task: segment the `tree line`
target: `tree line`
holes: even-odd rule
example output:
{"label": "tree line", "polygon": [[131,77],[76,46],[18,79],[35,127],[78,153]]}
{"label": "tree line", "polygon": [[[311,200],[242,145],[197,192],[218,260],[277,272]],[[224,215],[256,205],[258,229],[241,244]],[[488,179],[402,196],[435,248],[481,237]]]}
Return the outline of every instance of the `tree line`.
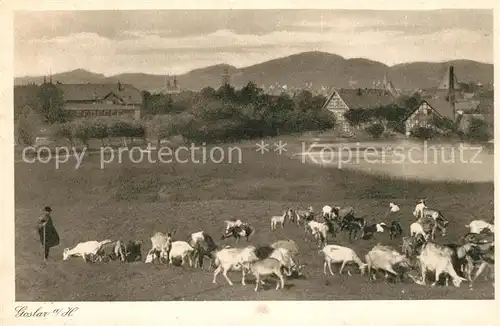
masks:
{"label": "tree line", "polygon": [[[179,94],[152,94],[148,92],[142,92],[143,102],[143,116],[141,120],[113,117],[104,117],[92,119],[73,119],[64,108],[64,95],[60,89],[51,83],[42,84],[23,101],[28,102],[33,111],[26,111],[21,107],[15,106],[15,118],[18,141],[27,144],[33,144],[42,120],[50,125],[51,134],[58,138],[67,139],[72,145],[75,140],[87,146],[90,139],[99,139],[103,145],[106,140],[115,137],[155,139],[159,141],[178,135],[191,142],[200,143],[215,143],[276,136],[284,134],[312,131],[324,131],[334,129],[335,117],[331,112],[322,109],[327,99],[321,95],[314,95],[305,89],[291,96],[285,93],[278,95],[266,94],[252,82],[250,82],[239,90],[228,84],[222,86],[218,89],[207,87],[198,92],[183,92]],[[352,126],[362,126],[374,138],[378,138],[387,130],[404,132],[403,119],[423,100],[417,95],[411,97],[401,96],[394,104],[367,109],[350,109],[343,115]],[[474,119],[465,134],[460,136],[483,140],[490,137],[485,122]],[[457,125],[450,121],[439,120],[434,122],[438,129],[458,133]],[[420,128],[411,134],[417,138],[427,138],[436,136],[435,130],[424,130]]]}

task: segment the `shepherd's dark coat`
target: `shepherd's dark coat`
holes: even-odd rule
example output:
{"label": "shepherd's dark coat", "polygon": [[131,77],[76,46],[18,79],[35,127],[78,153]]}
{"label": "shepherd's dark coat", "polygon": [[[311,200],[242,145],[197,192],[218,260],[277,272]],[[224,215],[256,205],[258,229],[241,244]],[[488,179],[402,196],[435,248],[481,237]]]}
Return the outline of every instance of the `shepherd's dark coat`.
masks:
{"label": "shepherd's dark coat", "polygon": [[56,230],[51,217],[43,216],[39,218],[38,225],[38,231],[40,239],[42,246],[44,245],[43,240],[44,242],[44,238],[43,229],[44,231],[43,223],[45,223],[46,221],[45,228],[45,238],[46,242],[45,244],[47,248],[58,246],[60,242],[60,238],[58,234],[57,230]]}

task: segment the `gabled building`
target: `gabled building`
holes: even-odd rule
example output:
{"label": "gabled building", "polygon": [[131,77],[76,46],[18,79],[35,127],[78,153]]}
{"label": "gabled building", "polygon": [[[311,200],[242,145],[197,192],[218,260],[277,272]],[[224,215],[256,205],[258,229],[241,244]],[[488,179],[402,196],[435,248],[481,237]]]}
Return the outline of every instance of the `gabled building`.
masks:
{"label": "gabled building", "polygon": [[327,109],[335,115],[336,121],[336,128],[337,128],[344,132],[352,132],[352,127],[345,118],[344,115],[349,109],[367,109],[376,108],[382,106],[386,106],[395,103],[396,99],[388,90],[384,89],[340,89],[338,90],[334,89],[323,106],[323,109]]}
{"label": "gabled building", "polygon": [[141,115],[142,101],[142,96],[140,90],[129,84],[92,84],[57,84],[56,87],[62,90],[65,103],[64,109],[70,112],[73,117],[87,117],[110,116],[130,116],[139,119]]}
{"label": "gabled building", "polygon": [[[453,112],[451,107],[448,102],[441,100],[438,99],[434,100],[424,100],[413,109],[410,112],[403,120],[406,135],[409,135],[412,130],[419,127],[433,128],[435,126],[434,121],[435,118],[446,118],[451,119],[453,116]],[[441,108],[437,111],[436,107]]]}

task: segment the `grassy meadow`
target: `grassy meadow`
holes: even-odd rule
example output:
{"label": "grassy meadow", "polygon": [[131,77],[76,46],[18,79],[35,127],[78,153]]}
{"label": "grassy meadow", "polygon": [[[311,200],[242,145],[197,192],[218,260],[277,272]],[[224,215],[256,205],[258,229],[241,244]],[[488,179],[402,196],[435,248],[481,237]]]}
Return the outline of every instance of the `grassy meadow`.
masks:
{"label": "grassy meadow", "polygon": [[[118,301],[195,300],[269,300],[456,299],[493,299],[494,291],[490,281],[479,280],[472,291],[465,282],[458,288],[440,286],[432,288],[409,283],[387,284],[380,280],[372,282],[358,274],[323,276],[323,261],[314,242],[304,240],[302,227],[286,224],[283,230],[270,231],[270,216],[280,214],[286,206],[305,208],[311,204],[318,211],[326,204],[355,206],[358,216],[381,221],[387,211],[389,202],[394,200],[401,208],[399,218],[406,234],[413,219],[411,212],[417,199],[425,196],[431,206],[441,210],[450,221],[448,236],[436,240],[441,243],[457,243],[466,232],[465,224],[476,218],[493,219],[493,183],[411,181],[302,163],[298,160],[271,152],[261,155],[252,148],[242,149],[242,163],[164,164],[124,162],[109,164],[100,170],[99,155],[86,156],[81,167],[75,170],[73,159],[56,170],[54,163],[42,164],[16,163],[15,168],[15,197],[16,301]],[[274,291],[274,283],[257,293],[253,291],[253,277],[246,287],[240,284],[241,273],[228,273],[235,285],[231,288],[220,274],[217,285],[212,284],[213,271],[181,267],[152,265],[141,262],[126,264],[116,262],[86,265],[79,257],[62,262],[62,250],[87,240],[120,239],[125,241],[136,239],[144,241],[143,256],[150,248],[150,236],[157,231],[166,232],[177,228],[176,240],[185,240],[190,233],[205,229],[219,244],[233,244],[234,240],[219,240],[224,219],[239,218],[253,225],[257,232],[250,242],[255,245],[272,243],[277,240],[291,238],[300,246],[299,262],[305,265],[305,279],[288,279],[285,291]],[[53,219],[61,238],[60,246],[52,249],[49,261],[44,263],[36,229],[36,220],[45,204],[53,208]],[[402,239],[390,240],[388,234],[378,234],[375,239],[350,242],[342,234],[328,243],[351,246],[361,258],[377,243],[399,246]]]}

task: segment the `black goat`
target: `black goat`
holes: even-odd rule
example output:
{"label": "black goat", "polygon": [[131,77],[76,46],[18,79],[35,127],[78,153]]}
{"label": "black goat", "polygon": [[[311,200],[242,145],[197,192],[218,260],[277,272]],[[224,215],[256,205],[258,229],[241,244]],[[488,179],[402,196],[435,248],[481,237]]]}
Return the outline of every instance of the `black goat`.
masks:
{"label": "black goat", "polygon": [[399,222],[397,221],[392,221],[390,226],[389,231],[390,238],[391,240],[399,236],[402,236],[403,230]]}

